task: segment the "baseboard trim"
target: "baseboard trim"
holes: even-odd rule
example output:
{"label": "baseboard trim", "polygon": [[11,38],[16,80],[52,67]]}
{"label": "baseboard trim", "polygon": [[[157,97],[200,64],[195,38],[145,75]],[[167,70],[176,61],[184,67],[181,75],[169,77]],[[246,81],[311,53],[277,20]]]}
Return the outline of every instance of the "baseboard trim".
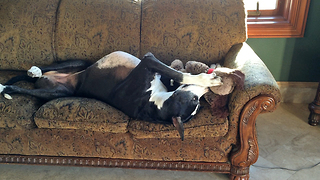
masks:
{"label": "baseboard trim", "polygon": [[281,81],[277,82],[278,85],[279,86],[282,97],[282,102],[289,103],[310,103],[314,100],[316,92],[319,82],[290,82]]}
{"label": "baseboard trim", "polygon": [[281,81],[277,81],[278,86],[281,87],[279,86],[286,87],[293,87],[308,88],[317,88],[318,86],[318,82],[291,82]]}

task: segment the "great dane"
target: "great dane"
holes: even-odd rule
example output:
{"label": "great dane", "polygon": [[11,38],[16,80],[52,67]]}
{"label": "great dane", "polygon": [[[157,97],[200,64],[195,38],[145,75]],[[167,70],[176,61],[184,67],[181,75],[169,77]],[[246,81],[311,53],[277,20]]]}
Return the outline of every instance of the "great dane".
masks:
{"label": "great dane", "polygon": [[[127,53],[121,51],[117,51],[103,57],[94,64],[90,64],[85,61],[78,60],[68,61],[45,67],[40,67],[33,66],[27,71],[27,75],[15,77],[10,80],[4,85],[0,85],[0,91],[7,99],[11,99],[10,94],[20,93],[29,95],[46,100],[50,100],[61,97],[73,96],[94,98],[102,101],[120,110],[132,118],[138,119],[151,122],[168,123],[172,123],[178,131],[182,140],[184,139],[184,128],[183,124],[192,118],[197,112],[199,108],[199,100],[202,95],[208,91],[208,87],[217,86],[222,85],[221,78],[212,74],[205,73],[194,75],[177,71],[161,62],[151,53],[147,53],[141,60]],[[12,84],[23,79],[35,81],[35,89],[25,89]],[[172,81],[180,85],[171,91]]]}

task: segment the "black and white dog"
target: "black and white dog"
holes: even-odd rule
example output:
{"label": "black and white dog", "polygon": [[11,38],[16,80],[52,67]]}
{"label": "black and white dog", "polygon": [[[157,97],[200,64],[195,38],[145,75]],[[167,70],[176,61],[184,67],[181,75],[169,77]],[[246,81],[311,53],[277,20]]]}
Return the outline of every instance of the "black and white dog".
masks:
{"label": "black and white dog", "polygon": [[[31,95],[42,99],[49,100],[61,97],[76,96],[94,98],[105,102],[122,111],[130,117],[151,122],[172,123],[177,129],[182,139],[184,138],[184,130],[183,123],[191,119],[196,113],[199,108],[199,100],[202,95],[207,92],[209,87],[222,85],[221,79],[213,74],[206,74],[192,75],[188,73],[183,73],[175,70],[156,59],[152,53],[147,53],[141,60],[125,52],[118,51],[110,54],[102,58],[94,64],[89,64],[84,61],[66,61],[62,63],[46,67],[39,68],[34,66],[27,72],[28,78],[32,78],[35,82],[35,89],[25,89],[11,84],[21,80],[21,76],[10,79],[5,85],[0,85],[0,91],[7,99],[11,98],[10,94],[18,93]],[[173,91],[168,91],[168,87],[163,84],[170,84],[170,80],[181,85]]]}

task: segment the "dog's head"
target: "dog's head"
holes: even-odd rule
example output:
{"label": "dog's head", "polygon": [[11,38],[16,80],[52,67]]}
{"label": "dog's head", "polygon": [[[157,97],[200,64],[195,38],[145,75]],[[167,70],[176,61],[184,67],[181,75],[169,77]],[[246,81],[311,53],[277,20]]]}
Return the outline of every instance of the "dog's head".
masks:
{"label": "dog's head", "polygon": [[177,129],[179,133],[182,140],[184,139],[184,128],[183,123],[187,122],[188,121],[196,114],[199,109],[200,105],[200,101],[199,100],[203,94],[205,94],[208,90],[208,88],[200,86],[194,85],[181,85],[178,89],[174,91],[172,95],[164,102],[165,112],[165,113],[167,117],[166,119],[171,119],[173,124]]}

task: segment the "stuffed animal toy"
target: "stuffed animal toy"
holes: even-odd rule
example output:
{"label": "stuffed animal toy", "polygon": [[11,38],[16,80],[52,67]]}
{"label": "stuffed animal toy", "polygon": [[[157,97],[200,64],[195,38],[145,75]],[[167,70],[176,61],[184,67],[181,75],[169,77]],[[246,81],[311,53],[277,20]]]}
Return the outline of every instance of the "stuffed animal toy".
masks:
{"label": "stuffed animal toy", "polygon": [[174,69],[182,72],[186,72],[186,70],[184,68],[183,62],[181,60],[177,59],[173,61],[170,66]]}
{"label": "stuffed animal toy", "polygon": [[184,72],[190,73],[194,75],[202,73],[210,73],[208,74],[214,73],[215,75],[220,77],[223,84],[219,86],[210,87],[210,91],[203,96],[211,106],[212,114],[218,117],[227,117],[229,113],[227,108],[228,96],[234,89],[236,87],[243,88],[244,80],[244,74],[240,71],[235,69],[231,69],[223,67],[219,64],[214,64],[210,67],[202,62],[192,61],[188,61],[184,69],[183,64],[181,60],[176,60],[172,62],[171,67],[177,70]]}

